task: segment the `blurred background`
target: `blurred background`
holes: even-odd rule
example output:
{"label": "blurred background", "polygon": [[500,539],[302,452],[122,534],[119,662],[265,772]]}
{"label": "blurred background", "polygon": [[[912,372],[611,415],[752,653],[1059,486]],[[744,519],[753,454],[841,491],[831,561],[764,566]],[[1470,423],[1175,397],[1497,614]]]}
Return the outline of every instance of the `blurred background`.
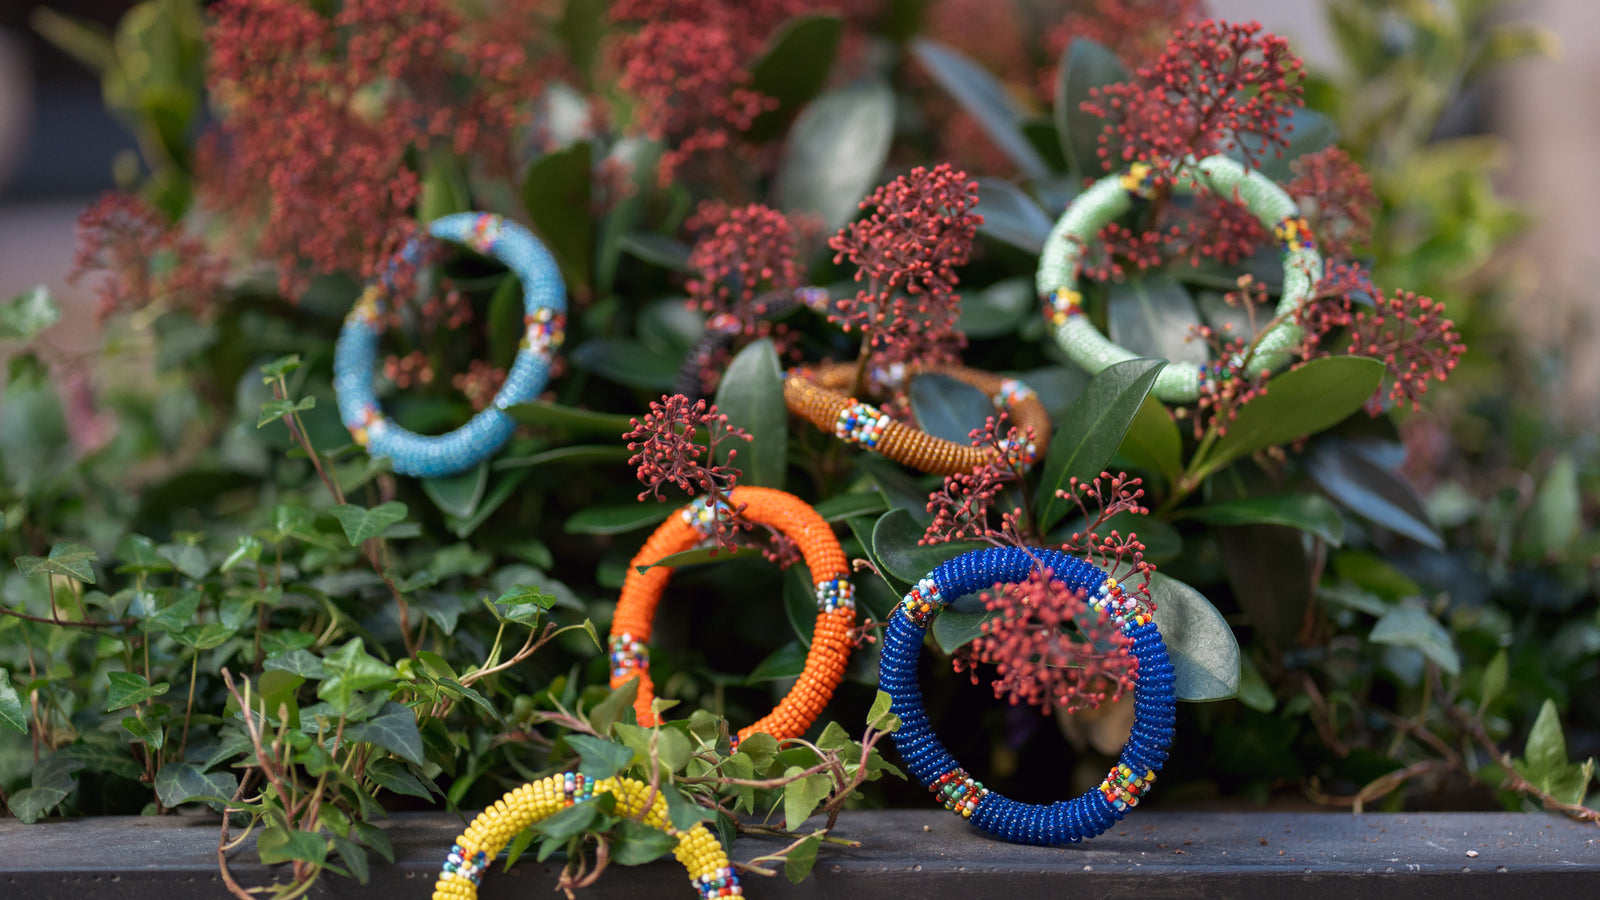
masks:
{"label": "blurred background", "polygon": [[[1528,357],[1544,368],[1534,379],[1540,405],[1581,433],[1600,421],[1600,257],[1594,237],[1600,233],[1600,179],[1589,161],[1600,142],[1600,8],[1590,0],[1540,0],[1503,4],[1502,16],[1540,23],[1560,41],[1556,58],[1515,63],[1455,99],[1439,130],[1449,134],[1492,133],[1505,141],[1495,178],[1511,200],[1533,216],[1526,236],[1502,255],[1513,289],[1510,320]],[[98,79],[36,34],[28,22],[43,0],[8,0],[0,6],[0,296],[7,297],[44,282],[63,306],[64,320],[50,335],[51,342],[68,353],[96,347],[90,291],[64,283],[74,254],[74,218],[100,192],[113,187],[113,160],[134,150],[133,138],[103,109]],[[1322,0],[1210,0],[1211,13],[1224,20],[1260,20],[1268,30],[1291,38],[1310,70],[1330,76],[1341,66]],[[112,25],[131,4],[128,0],[49,0],[50,8]]]}

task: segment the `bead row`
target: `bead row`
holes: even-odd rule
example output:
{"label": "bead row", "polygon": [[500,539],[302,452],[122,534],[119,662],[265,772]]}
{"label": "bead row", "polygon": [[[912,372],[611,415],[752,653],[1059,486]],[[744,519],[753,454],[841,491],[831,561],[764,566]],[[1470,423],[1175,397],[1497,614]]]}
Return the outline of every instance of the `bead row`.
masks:
{"label": "bead row", "polygon": [[451,847],[434,886],[433,900],[476,900],[484,870],[517,833],[557,812],[605,793],[614,795],[618,815],[640,816],[642,823],[676,838],[674,856],[686,867],[691,883],[701,898],[742,896],[742,887],[719,840],[701,822],[682,832],[673,828],[664,798],[652,785],[632,778],[608,778],[590,782],[581,773],[567,772],[530,782],[510,792],[474,818]]}
{"label": "bead row", "polygon": [[1042,549],[1002,548],[967,552],[940,565],[909,592],[887,624],[880,660],[880,688],[890,694],[892,710],[903,723],[892,738],[910,773],[946,801],[945,785],[956,784],[949,794],[976,828],[1011,842],[1047,845],[1073,843],[1101,834],[1124,815],[1146,791],[1168,756],[1175,720],[1174,673],[1157,625],[1138,615],[1124,615],[1123,631],[1132,639],[1131,651],[1138,663],[1134,697],[1135,721],[1114,771],[1102,785],[1074,799],[1047,805],[1022,804],[986,789],[968,775],[931,730],[916,673],[927,627],[948,601],[998,584],[1022,581],[1036,565],[1050,570],[1066,591],[1083,591],[1086,597],[1114,598],[1114,590],[1102,590],[1108,576],[1097,568],[1062,552]]}
{"label": "bead row", "polygon": [[[842,680],[854,642],[855,606],[846,558],[831,527],[812,507],[790,494],[775,489],[739,486],[729,493],[728,502],[750,522],[771,526],[795,542],[812,576],[819,608],[804,669],[789,692],[767,716],[737,732],[741,739],[759,731],[780,738],[800,737],[819,715]],[[657,721],[650,707],[655,696],[647,650],[657,606],[671,576],[672,567],[650,565],[665,557],[698,546],[707,534],[698,527],[710,519],[704,501],[696,500],[678,516],[669,517],[652,535],[630,563],[611,627],[612,649],[623,646],[624,658],[613,657],[610,683],[614,690],[634,678],[640,680],[634,706],[639,723],[649,726]]]}
{"label": "bead row", "polygon": [[[444,435],[423,437],[387,419],[376,399],[373,383],[379,349],[384,285],[376,281],[365,288],[345,320],[335,348],[334,383],[341,419],[355,441],[375,457],[390,457],[395,472],[420,477],[436,477],[460,473],[493,456],[512,435],[516,423],[505,409],[535,399],[547,384],[552,356],[564,339],[566,295],[555,260],[538,239],[520,225],[489,213],[462,213],[441,218],[428,225],[433,237],[460,242],[505,264],[522,283],[526,327],[519,351],[504,384],[488,406],[462,427]],[[412,260],[420,253],[420,245],[413,241],[401,253]]]}
{"label": "bead row", "polygon": [[990,792],[981,783],[975,780],[963,769],[959,767],[945,772],[928,785],[930,792],[934,793],[946,809],[955,812],[964,818],[969,818]]}

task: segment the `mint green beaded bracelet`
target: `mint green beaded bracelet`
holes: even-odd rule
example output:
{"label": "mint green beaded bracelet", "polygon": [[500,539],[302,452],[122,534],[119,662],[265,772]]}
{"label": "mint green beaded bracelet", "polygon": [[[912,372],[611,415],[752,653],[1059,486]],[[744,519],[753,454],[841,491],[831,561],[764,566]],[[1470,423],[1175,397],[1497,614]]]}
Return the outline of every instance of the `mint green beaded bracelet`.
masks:
{"label": "mint green beaded bracelet", "polygon": [[[1042,252],[1036,280],[1057,343],[1074,362],[1091,374],[1138,356],[1109,340],[1083,314],[1078,275],[1084,251],[1103,226],[1129,210],[1135,197],[1148,197],[1152,188],[1151,167],[1137,162],[1127,173],[1102,178],[1077,197],[1054,226]],[[1224,156],[1213,156],[1197,161],[1190,157],[1176,171],[1173,182],[1175,190],[1192,192],[1203,189],[1220,196],[1237,198],[1278,240],[1283,258],[1284,288],[1275,315],[1283,319],[1258,339],[1251,361],[1251,369],[1276,369],[1286,363],[1303,333],[1288,315],[1310,300],[1322,273],[1322,262],[1312,234],[1293,200],[1269,178]],[[1158,375],[1151,392],[1162,401],[1176,403],[1194,402],[1219,364],[1212,362],[1195,365],[1168,365]]]}

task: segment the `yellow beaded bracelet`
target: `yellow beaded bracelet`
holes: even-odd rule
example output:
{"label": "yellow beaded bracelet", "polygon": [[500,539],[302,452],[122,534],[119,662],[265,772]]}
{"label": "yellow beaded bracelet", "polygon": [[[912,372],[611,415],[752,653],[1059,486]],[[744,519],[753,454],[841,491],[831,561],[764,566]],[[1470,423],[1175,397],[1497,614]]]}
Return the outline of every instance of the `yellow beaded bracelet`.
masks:
{"label": "yellow beaded bracelet", "polygon": [[434,887],[433,900],[476,900],[483,873],[514,836],[531,825],[572,806],[608,792],[614,796],[618,814],[640,815],[642,823],[677,838],[674,856],[685,866],[700,898],[742,897],[742,889],[719,839],[700,822],[683,831],[674,829],[663,797],[644,781],[619,777],[590,780],[578,772],[565,772],[526,784],[510,792],[474,818],[450,850]]}

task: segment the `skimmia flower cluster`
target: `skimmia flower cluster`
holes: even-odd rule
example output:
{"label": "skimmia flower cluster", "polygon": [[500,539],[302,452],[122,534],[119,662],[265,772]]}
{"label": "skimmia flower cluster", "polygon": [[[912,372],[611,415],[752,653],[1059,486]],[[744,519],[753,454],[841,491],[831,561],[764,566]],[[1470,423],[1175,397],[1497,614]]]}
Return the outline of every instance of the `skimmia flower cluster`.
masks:
{"label": "skimmia flower cluster", "polygon": [[1074,477],[1068,480],[1068,488],[1056,491],[1056,496],[1074,502],[1085,524],[1062,544],[1062,550],[1084,557],[1124,584],[1123,588],[1138,596],[1151,612],[1156,607],[1149,591],[1150,576],[1156,567],[1144,559],[1145,546],[1132,531],[1124,534],[1114,529],[1102,536],[1105,526],[1119,515],[1147,515],[1150,510],[1141,503],[1144,494],[1142,479],[1119,473],[1104,472],[1086,483]]}
{"label": "skimmia flower cluster", "polygon": [[[1137,65],[1160,53],[1173,31],[1192,19],[1199,18],[1203,11],[1203,0],[1101,0],[1088,8],[1071,10],[1054,26],[1049,29],[1046,40],[1047,59],[1057,60],[1075,38],[1084,38],[1110,48],[1128,65]],[[1042,76],[1041,97],[1053,95],[1055,71],[1048,68],[1048,76]]]}
{"label": "skimmia flower cluster", "polygon": [[753,338],[765,334],[771,326],[766,320],[774,292],[784,293],[800,285],[802,278],[800,234],[788,215],[757,203],[734,209],[715,201],[702,204],[694,220],[701,233],[690,254],[689,265],[695,274],[686,283],[689,306],[711,314],[713,319],[724,319],[744,337]]}
{"label": "skimmia flower cluster", "polygon": [[965,539],[982,539],[1004,544],[1022,544],[1026,541],[998,538],[1022,515],[1019,509],[1002,516],[1001,531],[996,532],[989,518],[1001,491],[1008,485],[1020,482],[1025,472],[1022,459],[1006,448],[1028,446],[1036,439],[1031,429],[1006,428],[1002,417],[988,417],[984,428],[973,430],[970,435],[972,445],[990,450],[992,454],[986,462],[972,470],[946,476],[940,489],[929,496],[927,510],[935,516],[918,543],[933,544]]}
{"label": "skimmia flower cluster", "polygon": [[102,320],[113,313],[139,310],[159,301],[198,312],[205,311],[222,280],[224,264],[208,252],[200,240],[167,223],[159,212],[134,195],[114,191],[103,196],[80,216],[77,227],[78,246],[69,280],[75,283],[91,273],[104,273],[106,277],[97,279],[94,288],[99,299],[97,315]]}
{"label": "skimmia flower cluster", "polygon": [[[738,449],[728,448],[726,463],[714,463],[721,445],[730,440],[751,440],[749,433],[729,424],[727,417],[703,399],[692,401],[678,393],[652,402],[644,419],[631,419],[632,430],[622,435],[633,455],[628,461],[646,488],[638,496],[640,502],[650,496],[663,503],[662,487],[672,485],[692,496],[703,497],[708,505],[721,503],[731,514],[717,517],[714,537],[719,545],[732,550],[736,532],[751,527],[727,501],[741,471],[732,465]],[[697,437],[702,428],[706,435],[703,445]]]}
{"label": "skimmia flower cluster", "polygon": [[981,216],[972,210],[978,202],[977,182],[945,163],[931,169],[919,167],[878,189],[860,204],[869,214],[846,226],[828,242],[836,252],[834,262],[849,262],[857,268],[855,280],[863,285],[854,296],[837,300],[831,319],[847,331],[860,330],[879,362],[951,362],[966,340],[955,327],[959,309],[957,269],[968,261]]}

